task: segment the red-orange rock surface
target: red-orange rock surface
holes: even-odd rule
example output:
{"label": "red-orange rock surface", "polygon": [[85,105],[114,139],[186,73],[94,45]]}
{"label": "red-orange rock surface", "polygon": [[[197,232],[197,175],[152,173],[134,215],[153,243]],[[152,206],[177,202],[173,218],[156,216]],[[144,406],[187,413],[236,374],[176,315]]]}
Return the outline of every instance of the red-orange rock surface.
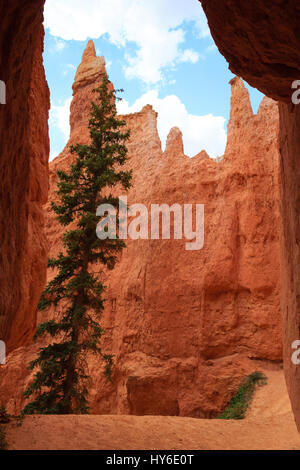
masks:
{"label": "red-orange rock surface", "polygon": [[[107,301],[102,323],[106,331],[103,349],[115,355],[114,383],[110,386],[104,378],[101,364],[94,357],[88,362],[93,380],[91,391],[92,412],[97,413],[176,415],[198,417],[214,417],[226,404],[244,375],[259,368],[262,360],[280,361],[282,356],[279,293],[278,185],[278,105],[266,97],[255,116],[252,111],[248,93],[241,80],[235,78],[232,82],[231,115],[228,130],[228,142],[223,161],[215,162],[203,151],[192,159],[184,155],[181,131],[175,128],[170,131],[166,148],[163,153],[157,129],[157,115],[151,106],[145,106],[140,112],[124,117],[131,131],[128,167],[133,168],[133,186],[128,194],[128,203],[161,204],[205,204],[205,244],[201,251],[186,251],[185,240],[129,240],[117,266],[107,277]],[[88,138],[87,126],[92,90],[100,81],[105,69],[104,60],[95,56],[94,45],[90,42],[85,52],[73,86],[74,96],[71,108],[71,142],[85,142]],[[18,411],[21,402],[20,393],[30,378],[24,368],[36,349],[36,345],[13,352],[6,366],[0,370],[1,396],[12,412]],[[51,255],[56,255],[61,246],[62,229],[47,204],[47,233]],[[50,166],[50,200],[56,197],[56,169],[67,168],[73,157],[67,147]],[[40,322],[51,316],[49,312],[40,316]]]}
{"label": "red-orange rock surface", "polygon": [[281,196],[282,236],[281,243],[281,288],[283,320],[285,369],[287,384],[299,432],[300,430],[300,372],[299,365],[293,364],[291,357],[294,350],[291,346],[293,342],[300,339],[300,252],[299,248],[300,226],[299,210],[300,192],[300,166],[299,162],[300,154],[300,107],[296,106],[293,113],[289,112],[286,105],[280,104],[280,118],[281,130],[280,141],[282,181]]}
{"label": "red-orange rock surface", "polygon": [[[13,348],[27,341],[31,337],[35,316],[35,304],[43,277],[42,264],[45,269],[44,243],[41,229],[42,221],[38,214],[40,201],[44,201],[44,195],[33,204],[38,211],[34,212],[28,197],[31,181],[36,180],[35,188],[41,187],[35,194],[44,192],[46,179],[34,171],[31,148],[29,122],[30,114],[37,117],[32,126],[41,125],[39,152],[48,146],[46,135],[47,106],[43,96],[46,91],[42,77],[37,88],[33,88],[33,94],[40,106],[32,112],[30,108],[29,92],[33,71],[33,59],[40,36],[43,0],[27,0],[26,4],[17,0],[11,0],[0,5],[1,21],[0,44],[0,79],[6,81],[10,106],[0,106],[0,173],[1,177],[0,194],[1,207],[0,226],[0,338],[10,338],[8,347]],[[295,0],[255,0],[248,2],[241,0],[202,0],[212,33],[220,50],[229,61],[233,71],[273,98],[289,101],[291,80],[299,79],[299,6]],[[299,210],[299,180],[300,126],[298,110],[280,104],[281,125],[280,131],[282,198],[282,238],[281,247],[283,324],[284,328],[285,362],[288,386],[297,422],[300,427],[299,370],[291,365],[290,342],[299,336],[299,295],[300,291],[299,272],[298,214]],[[28,232],[35,234],[33,238],[41,255],[33,258],[29,248],[35,249],[29,239]],[[18,365],[13,371],[27,373],[20,359]],[[29,229],[30,212],[36,214],[32,217],[34,230]],[[35,60],[41,61],[41,46]],[[48,153],[48,147],[41,159]]]}
{"label": "red-orange rock surface", "polygon": [[43,219],[42,206],[47,201],[48,183],[48,163],[49,149],[48,126],[49,93],[42,62],[43,40],[43,0],[30,0],[25,3],[13,0],[8,2],[1,2],[0,9],[1,22],[0,41],[0,79],[6,83],[7,101],[6,105],[0,105],[0,127],[1,131],[0,148],[0,323],[0,339],[6,341],[8,351],[31,341],[36,322],[36,308],[44,282],[47,263],[46,242],[43,230]]}
{"label": "red-orange rock surface", "polygon": [[300,375],[299,366],[292,364],[291,359],[292,351],[291,346],[294,341],[300,339],[300,287],[299,222],[299,184],[300,162],[300,117],[299,105],[293,106],[291,101],[293,80],[300,80],[300,54],[299,41],[300,7],[299,2],[292,0],[255,0],[248,2],[241,0],[200,0],[205,11],[212,34],[220,51],[228,61],[230,69],[269,96],[287,103],[279,105],[280,117],[281,191],[281,290],[283,321],[284,359],[288,388],[297,425],[300,432]]}

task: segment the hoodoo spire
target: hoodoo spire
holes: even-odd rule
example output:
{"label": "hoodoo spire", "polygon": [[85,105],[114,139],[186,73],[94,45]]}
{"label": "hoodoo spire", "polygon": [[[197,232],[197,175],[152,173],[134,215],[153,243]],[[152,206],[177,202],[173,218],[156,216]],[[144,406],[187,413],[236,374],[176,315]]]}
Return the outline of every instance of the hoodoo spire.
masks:
{"label": "hoodoo spire", "polygon": [[89,40],[89,41],[86,47],[82,56],[82,59],[81,63],[88,62],[96,58],[96,51],[95,46],[93,40]]}

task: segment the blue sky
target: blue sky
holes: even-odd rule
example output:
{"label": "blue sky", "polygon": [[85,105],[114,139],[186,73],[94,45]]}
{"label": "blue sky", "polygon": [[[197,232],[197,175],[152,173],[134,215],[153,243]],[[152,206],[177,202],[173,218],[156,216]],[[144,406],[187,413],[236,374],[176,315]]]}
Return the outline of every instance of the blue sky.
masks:
{"label": "blue sky", "polygon": [[[229,80],[233,77],[224,58],[218,51],[209,32],[205,16],[198,0],[84,0],[46,0],[45,13],[45,42],[44,59],[46,74],[51,94],[50,131],[51,159],[58,155],[66,144],[69,133],[69,107],[72,95],[72,83],[84,49],[88,40],[93,39],[95,43],[97,54],[105,57],[109,76],[116,88],[124,88],[123,101],[119,107],[120,113],[139,111],[145,104],[152,104],[159,114],[158,126],[163,145],[170,128],[176,125],[182,130],[186,154],[192,156],[204,149],[213,157],[223,154],[226,142],[226,132],[230,109],[230,89]],[[254,112],[256,112],[263,95],[246,84],[249,91]]]}

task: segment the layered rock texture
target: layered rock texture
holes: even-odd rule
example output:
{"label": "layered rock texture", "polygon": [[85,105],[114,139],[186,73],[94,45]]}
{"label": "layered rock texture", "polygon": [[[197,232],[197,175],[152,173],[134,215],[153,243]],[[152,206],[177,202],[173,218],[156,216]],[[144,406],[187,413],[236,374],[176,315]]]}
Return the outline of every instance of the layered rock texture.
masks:
{"label": "layered rock texture", "polygon": [[[45,192],[47,188],[45,157],[48,152],[47,121],[48,97],[41,65],[42,61],[42,11],[44,0],[11,0],[0,5],[1,21],[0,44],[0,79],[6,81],[9,106],[0,105],[0,126],[1,130],[0,149],[0,197],[1,203],[0,226],[0,338],[5,339],[10,350],[26,343],[31,338],[36,312],[36,304],[45,274],[45,242],[43,237],[40,204],[45,201]],[[232,70],[269,96],[289,103],[292,81],[299,78],[299,29],[300,13],[299,6],[295,0],[255,0],[248,2],[241,0],[202,0],[212,34],[220,50],[227,59]],[[298,227],[299,223],[299,184],[300,122],[298,108],[280,104],[280,130],[281,174],[282,187],[281,204],[282,235],[281,239],[282,293],[285,368],[289,391],[296,420],[300,427],[300,369],[291,363],[291,342],[299,338],[299,298],[300,288]],[[5,401],[12,395],[15,384],[19,384],[26,375],[25,367],[31,354],[28,348],[10,355],[10,372],[5,368],[6,383],[2,381]],[[34,71],[37,63],[39,72]],[[25,357],[20,359],[22,351]],[[259,117],[252,117],[252,122]],[[251,143],[256,142],[256,135]]]}
{"label": "layered rock texture", "polygon": [[282,225],[281,248],[281,298],[283,318],[283,329],[285,368],[287,384],[291,399],[292,405],[299,431],[300,431],[300,374],[299,365],[294,364],[290,359],[294,350],[291,346],[296,341],[300,339],[300,251],[299,247],[300,225],[299,211],[300,191],[300,166],[299,162],[300,154],[300,109],[298,105],[291,114],[286,105],[280,103],[280,125],[281,129],[280,140],[282,184],[281,191],[281,217]]}
{"label": "layered rock texture", "polygon": [[212,34],[220,51],[229,62],[229,66],[233,72],[243,77],[253,86],[258,88],[269,96],[282,102],[279,107],[280,113],[281,193],[281,280],[282,284],[281,297],[283,320],[284,361],[288,388],[297,425],[300,432],[300,367],[291,362],[292,350],[291,346],[293,342],[300,339],[299,327],[300,323],[300,281],[299,226],[299,184],[300,162],[300,117],[299,105],[294,106],[291,101],[293,80],[300,80],[300,57],[299,40],[300,4],[294,0],[259,0],[248,2],[241,0],[200,0],[205,11]]}
{"label": "layered rock texture", "polygon": [[6,105],[0,104],[0,199],[1,203],[0,220],[0,339],[5,341],[8,351],[31,341],[36,322],[36,307],[45,281],[47,263],[46,240],[43,231],[43,219],[42,206],[47,201],[48,183],[48,163],[49,149],[48,126],[49,93],[42,62],[43,40],[43,0],[30,0],[26,2],[15,1],[1,2],[0,9],[1,22],[0,43],[0,78],[6,84]]}
{"label": "layered rock texture", "polygon": [[[89,358],[89,371],[93,379],[90,387],[92,412],[99,414],[174,415],[196,417],[214,417],[227,404],[243,376],[260,368],[264,361],[280,361],[282,356],[279,293],[279,194],[278,105],[269,98],[264,98],[256,116],[252,111],[248,93],[241,80],[236,78],[232,80],[231,114],[228,129],[228,142],[224,158],[218,162],[209,158],[204,150],[192,159],[185,156],[181,132],[178,128],[171,129],[163,152],[157,129],[157,113],[147,105],[139,113],[123,116],[131,132],[128,167],[133,170],[133,186],[128,193],[128,204],[143,203],[149,208],[151,204],[205,204],[205,242],[202,250],[187,252],[184,240],[128,240],[116,269],[105,276],[107,299],[102,322],[105,329],[104,350],[115,355],[113,383],[109,384],[104,377],[102,366],[96,358]],[[69,143],[89,141],[88,121],[93,89],[100,83],[105,70],[104,58],[97,58],[93,43],[89,42],[77,72],[73,88],[74,96],[71,108],[71,132],[70,141],[60,156],[50,164],[50,201],[56,198],[56,171],[60,168],[67,169],[74,157],[69,152]],[[0,369],[0,393],[10,412],[17,412],[21,405],[21,391],[30,379],[25,367],[36,352],[38,345],[19,349],[10,355],[7,365]],[[47,234],[51,256],[56,255],[61,248],[62,229],[47,203]],[[40,315],[39,322],[59,313],[47,312]]]}

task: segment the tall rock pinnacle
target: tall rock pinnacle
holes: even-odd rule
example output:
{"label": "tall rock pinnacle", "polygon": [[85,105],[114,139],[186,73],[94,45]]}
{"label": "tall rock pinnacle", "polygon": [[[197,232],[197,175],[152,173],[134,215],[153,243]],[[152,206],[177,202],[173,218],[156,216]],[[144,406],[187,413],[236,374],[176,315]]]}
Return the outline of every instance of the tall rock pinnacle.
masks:
{"label": "tall rock pinnacle", "polygon": [[231,105],[230,120],[229,124],[232,128],[236,127],[240,127],[241,123],[246,121],[253,116],[253,112],[250,100],[249,93],[244,84],[242,80],[238,77],[234,77],[230,82],[231,88]]}
{"label": "tall rock pinnacle", "polygon": [[246,88],[243,82],[240,78],[236,76],[229,82],[231,86],[231,104],[230,117],[228,125],[228,129],[226,153],[232,148],[238,149],[239,143],[243,142],[243,136],[249,122],[254,115],[251,104],[248,90]]}
{"label": "tall rock pinnacle", "polygon": [[[230,82],[231,88],[231,106],[230,117],[228,125],[227,142],[225,157],[230,159],[233,165],[240,167],[243,165],[249,165],[249,159],[243,150],[248,149],[248,154],[255,158],[255,152],[253,152],[253,142],[257,139],[266,140],[269,134],[274,136],[274,127],[278,126],[278,112],[277,103],[273,100],[265,97],[262,101],[257,114],[253,113],[252,107],[248,90],[245,86],[243,80],[238,77],[234,77]],[[251,171],[256,171],[254,162],[252,160],[251,167]],[[241,155],[245,155],[246,159],[243,163],[241,160]],[[256,164],[260,164],[256,159]]]}
{"label": "tall rock pinnacle", "polygon": [[75,76],[75,80],[73,84],[73,98],[71,106],[70,122],[71,128],[71,141],[80,143],[84,137],[86,141],[88,124],[90,114],[91,102],[95,100],[95,96],[92,91],[101,84],[104,75],[106,75],[105,60],[103,56],[97,57],[94,43],[91,39],[87,45],[85,50],[82,56],[82,60],[78,68]]}
{"label": "tall rock pinnacle", "polygon": [[183,136],[181,130],[177,127],[173,127],[170,131],[167,138],[165,153],[165,156],[175,158],[175,157],[184,155]]}
{"label": "tall rock pinnacle", "polygon": [[93,40],[90,40],[87,45],[85,50],[82,56],[82,62],[88,62],[96,58],[96,51],[95,46]]}
{"label": "tall rock pinnacle", "polygon": [[82,61],[77,70],[73,87],[74,95],[79,87],[85,86],[92,82],[96,82],[102,75],[106,73],[105,64],[105,60],[103,56],[97,57],[94,43],[91,39],[87,45],[82,57]]}

